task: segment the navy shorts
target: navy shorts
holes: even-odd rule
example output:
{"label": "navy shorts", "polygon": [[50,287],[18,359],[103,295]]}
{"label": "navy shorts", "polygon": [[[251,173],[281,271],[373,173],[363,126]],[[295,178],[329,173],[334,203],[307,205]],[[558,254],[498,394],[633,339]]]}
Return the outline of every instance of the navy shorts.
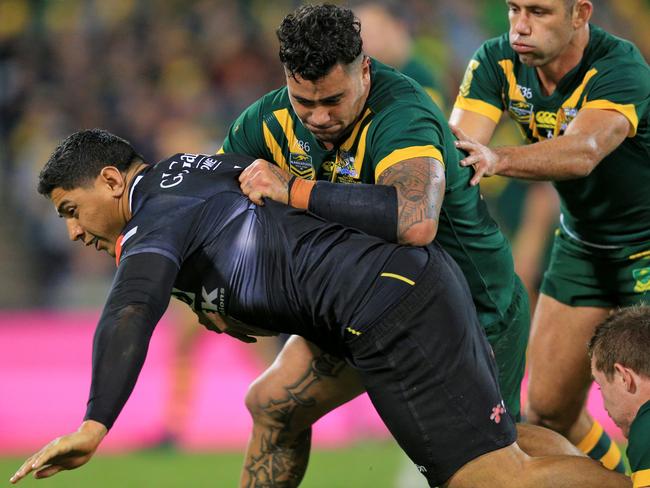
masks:
{"label": "navy shorts", "polygon": [[[413,260],[405,251],[389,264],[394,268],[385,274],[394,281],[385,281],[374,285],[373,298],[344,333],[345,352],[349,363],[359,372],[372,402],[393,436],[432,486],[440,486],[466,463],[486,453],[511,445],[516,439],[515,424],[506,411],[498,384],[494,356],[478,319],[468,286],[459,268],[449,255],[435,244],[428,247],[428,262],[422,266],[420,250]],[[364,315],[374,318],[373,304],[378,307],[387,302],[393,286],[395,295],[401,296],[399,303],[371,323],[364,321]],[[405,285],[411,289],[404,294]]]}

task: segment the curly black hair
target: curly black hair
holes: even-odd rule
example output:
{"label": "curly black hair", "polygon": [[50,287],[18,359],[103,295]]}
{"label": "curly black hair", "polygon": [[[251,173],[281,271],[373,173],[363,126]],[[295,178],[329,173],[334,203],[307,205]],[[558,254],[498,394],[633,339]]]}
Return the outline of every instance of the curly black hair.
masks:
{"label": "curly black hair", "polygon": [[306,80],[313,81],[320,79],[329,73],[336,64],[348,65],[358,58],[362,51],[361,27],[359,21],[350,9],[329,4],[321,5],[304,5],[285,17],[277,31],[277,35],[280,42],[279,56],[281,61],[292,76],[298,75]]}
{"label": "curly black hair", "polygon": [[135,162],[143,160],[142,156],[135,151],[129,142],[104,130],[98,129],[91,129],[77,132],[69,136],[59,144],[39,174],[38,192],[48,197],[55,188],[60,188],[67,190],[85,186],[93,181],[99,174],[102,168],[109,165],[114,166],[121,171],[125,171]]}

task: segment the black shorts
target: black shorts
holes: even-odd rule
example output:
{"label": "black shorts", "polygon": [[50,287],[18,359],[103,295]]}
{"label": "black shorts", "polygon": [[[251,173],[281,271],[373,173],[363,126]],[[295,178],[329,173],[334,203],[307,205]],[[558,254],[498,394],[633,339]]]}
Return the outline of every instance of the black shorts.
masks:
{"label": "black shorts", "polygon": [[[465,464],[483,454],[508,446],[517,440],[515,426],[505,409],[498,385],[494,356],[478,319],[468,286],[460,270],[450,256],[435,244],[429,248],[429,260],[408,293],[404,295],[398,304],[373,323],[366,325],[361,315],[350,327],[353,332],[344,335],[347,360],[360,374],[374,406],[397,441],[432,486],[440,486]],[[409,267],[408,259],[401,256],[401,270]],[[395,280],[396,292],[403,292],[403,284]],[[387,289],[384,285],[379,294],[385,296]]]}

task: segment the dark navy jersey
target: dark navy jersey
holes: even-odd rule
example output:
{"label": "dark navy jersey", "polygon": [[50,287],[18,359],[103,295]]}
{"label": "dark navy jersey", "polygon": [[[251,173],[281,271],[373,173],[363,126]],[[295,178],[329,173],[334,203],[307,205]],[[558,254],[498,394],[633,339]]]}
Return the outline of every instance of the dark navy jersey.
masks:
{"label": "dark navy jersey", "polygon": [[157,253],[174,262],[179,271],[171,293],[198,312],[216,312],[254,326],[274,331],[299,334],[319,344],[349,326],[366,326],[355,322],[358,317],[378,317],[401,299],[398,293],[379,303],[369,298],[382,277],[403,281],[405,293],[411,281],[416,281],[429,258],[428,250],[391,244],[353,229],[327,222],[310,213],[268,200],[264,206],[257,206],[241,193],[238,180],[239,173],[254,160],[248,157],[230,154],[209,155],[177,154],[148,168],[135,178],[130,195],[132,218],[124,229],[116,245],[117,262],[120,267],[129,265],[128,257],[141,253]]}

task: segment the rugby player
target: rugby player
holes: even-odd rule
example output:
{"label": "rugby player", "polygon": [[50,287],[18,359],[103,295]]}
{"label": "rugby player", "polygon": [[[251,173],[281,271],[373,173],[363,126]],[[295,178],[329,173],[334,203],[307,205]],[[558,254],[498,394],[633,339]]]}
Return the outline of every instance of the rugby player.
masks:
{"label": "rugby player", "polygon": [[92,382],[85,418],[78,431],[56,439],[26,461],[11,479],[14,484],[33,470],[39,479],[85,464],[93,455],[127,401],[145,359],[149,340],[172,295],[187,303],[213,329],[251,342],[257,334],[298,333],[316,345],[341,355],[357,373],[384,422],[431,486],[466,487],[500,487],[629,486],[629,479],[605,469],[586,457],[570,456],[531,458],[518,448],[513,420],[505,413],[496,377],[496,364],[475,311],[467,284],[456,263],[436,243],[423,248],[394,244],[273,201],[258,207],[240,191],[238,177],[253,158],[231,154],[216,156],[181,153],[150,167],[128,142],[100,129],[77,132],[60,143],[39,176],[39,192],[49,197],[67,226],[70,239],[114,255],[118,269],[94,337]]}
{"label": "rugby player", "polygon": [[627,456],[629,460],[634,488],[650,487],[650,357],[648,353],[650,346],[650,306],[633,306],[618,310],[608,317],[603,324],[598,326],[589,344],[589,355],[591,359],[591,372],[601,391],[607,411],[629,441],[627,448]]}
{"label": "rugby player", "polygon": [[[533,180],[553,180],[561,200],[561,224],[556,233],[551,260],[544,277],[534,316],[529,353],[530,376],[527,417],[530,422],[555,429],[611,469],[624,470],[620,450],[585,410],[585,400],[591,381],[589,362],[584,350],[597,325],[603,321],[614,307],[630,305],[642,301],[650,287],[650,203],[644,183],[650,179],[648,156],[650,152],[650,72],[644,58],[633,44],[611,35],[589,22],[594,7],[589,0],[508,0],[510,32],[484,43],[470,62],[449,122],[459,127],[460,147],[471,154],[460,163],[476,169],[470,184],[476,185],[482,177],[495,174]],[[503,111],[508,111],[530,144],[526,146],[486,148]]]}
{"label": "rugby player", "polygon": [[[460,157],[446,119],[421,86],[391,68],[363,54],[359,23],[349,9],[328,5],[302,6],[284,19],[278,31],[280,58],[286,74],[286,86],[267,94],[244,111],[232,125],[220,152],[236,152],[260,158],[241,174],[242,191],[257,203],[263,197],[305,208],[331,221],[338,221],[392,241],[423,246],[435,239],[456,260],[468,281],[478,315],[496,355],[500,385],[507,413],[517,420],[529,325],[527,294],[515,273],[509,244],[489,214],[477,188],[469,186],[472,170],[458,166]],[[241,486],[248,486],[261,479],[270,486],[297,486],[307,466],[312,424],[327,412],[364,392],[356,372],[339,359],[297,337],[290,339],[271,368],[251,386],[246,402],[255,422],[244,465]],[[547,446],[550,442],[524,444],[524,448]],[[326,371],[319,370],[324,364],[331,365]],[[289,200],[288,183],[294,196]]]}

